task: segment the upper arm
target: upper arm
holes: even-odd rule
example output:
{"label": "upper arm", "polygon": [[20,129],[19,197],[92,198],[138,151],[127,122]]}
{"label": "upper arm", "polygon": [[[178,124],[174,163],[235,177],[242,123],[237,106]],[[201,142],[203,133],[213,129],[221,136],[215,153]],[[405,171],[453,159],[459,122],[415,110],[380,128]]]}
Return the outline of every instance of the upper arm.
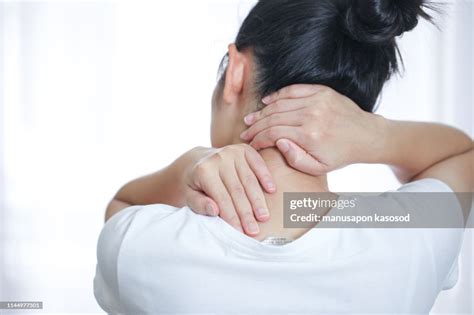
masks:
{"label": "upper arm", "polygon": [[137,213],[142,208],[139,206],[135,206],[122,211],[109,220],[107,222],[102,229],[97,246],[97,262],[96,275],[94,281],[94,294],[101,307],[108,313],[120,313],[121,308],[119,291],[118,274],[118,259],[124,238]]}
{"label": "upper arm", "polygon": [[473,192],[473,174],[474,150],[472,149],[467,152],[447,159],[436,164],[416,176],[413,180],[428,178],[433,178],[441,180],[449,186],[455,192]]}
{"label": "upper arm", "polygon": [[467,152],[450,158],[440,162],[434,165],[421,173],[414,178],[412,181],[427,178],[434,178],[440,180],[445,183],[456,193],[461,206],[462,206],[464,213],[466,219],[471,208],[472,198],[472,193],[474,190],[474,181],[473,177],[474,167],[474,150],[472,149]]}
{"label": "upper arm", "polygon": [[440,162],[434,165],[415,177],[413,180],[416,180],[426,178],[435,178],[440,180],[447,184],[455,192],[473,192],[473,172],[474,150],[472,149],[467,152],[450,158]]}

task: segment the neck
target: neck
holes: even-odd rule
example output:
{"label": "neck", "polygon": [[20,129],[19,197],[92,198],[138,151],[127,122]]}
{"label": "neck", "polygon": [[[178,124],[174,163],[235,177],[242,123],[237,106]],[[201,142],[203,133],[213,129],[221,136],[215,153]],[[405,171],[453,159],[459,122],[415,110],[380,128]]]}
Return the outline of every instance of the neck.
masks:
{"label": "neck", "polygon": [[293,239],[298,238],[309,229],[283,229],[283,192],[328,192],[327,176],[313,176],[302,173],[289,166],[284,158],[278,150],[274,148],[259,151],[272,174],[277,186],[277,192],[273,194],[264,194],[270,214],[270,219],[266,222],[259,224],[260,228],[260,233],[254,238],[261,240],[269,236],[286,237]]}
{"label": "neck", "polygon": [[[303,173],[289,166],[288,164],[280,152],[275,148],[270,148],[260,151],[260,153],[276,182],[278,191],[277,194],[281,194],[284,192],[328,192],[327,176],[314,176]],[[274,195],[266,195],[270,197]]]}

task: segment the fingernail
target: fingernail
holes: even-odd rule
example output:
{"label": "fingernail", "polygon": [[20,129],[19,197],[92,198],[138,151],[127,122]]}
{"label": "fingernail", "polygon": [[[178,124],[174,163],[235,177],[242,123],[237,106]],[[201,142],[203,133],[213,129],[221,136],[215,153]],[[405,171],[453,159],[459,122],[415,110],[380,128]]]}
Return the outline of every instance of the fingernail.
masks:
{"label": "fingernail", "polygon": [[277,144],[278,147],[282,153],[284,153],[288,152],[290,148],[289,144],[285,141],[278,141]]}
{"label": "fingernail", "polygon": [[250,233],[254,233],[257,234],[259,233],[259,229],[258,224],[254,222],[250,222],[249,224],[248,222],[248,228]]}
{"label": "fingernail", "polygon": [[276,189],[275,184],[274,186],[273,182],[268,181],[267,183],[266,181],[266,186],[269,191],[275,191]]}
{"label": "fingernail", "polygon": [[206,211],[209,216],[215,216],[215,212],[213,206],[210,204],[209,203],[206,207]]}
{"label": "fingernail", "polygon": [[260,217],[265,217],[269,216],[269,213],[267,209],[263,208],[259,208],[257,209],[256,210],[257,216]]}
{"label": "fingernail", "polygon": [[251,125],[252,124],[254,120],[254,115],[252,114],[254,113],[250,114],[246,116],[245,115],[244,121],[247,125]]}
{"label": "fingernail", "polygon": [[271,96],[267,96],[263,98],[262,101],[264,104],[269,104],[271,100]]}

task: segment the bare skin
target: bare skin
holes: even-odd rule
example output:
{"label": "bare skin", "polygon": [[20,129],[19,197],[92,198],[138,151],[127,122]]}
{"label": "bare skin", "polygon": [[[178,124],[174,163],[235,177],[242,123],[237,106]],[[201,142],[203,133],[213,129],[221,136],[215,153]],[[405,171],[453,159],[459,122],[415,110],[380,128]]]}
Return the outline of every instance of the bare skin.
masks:
{"label": "bare skin", "polygon": [[[254,238],[261,239],[268,235],[287,233],[281,230],[281,195],[283,191],[327,191],[326,173],[354,163],[375,163],[389,165],[402,183],[424,178],[434,178],[444,181],[456,192],[473,192],[473,142],[468,136],[454,128],[438,124],[394,121],[363,111],[349,99],[326,87],[302,85],[288,87],[262,100],[268,107],[255,113],[257,101],[252,86],[254,69],[251,52],[238,52],[233,45],[229,45],[229,64],[224,83],[217,85],[213,100],[213,116],[212,143],[219,149],[207,148],[195,148],[186,153],[169,166],[151,175],[134,180],[120,189],[107,208],[106,220],[127,206],[163,203],[179,207],[188,205],[197,213],[207,215],[218,215],[237,229]],[[301,235],[305,231],[298,231],[295,236]],[[242,134],[248,127],[248,135]],[[267,149],[258,154],[256,150]]]}
{"label": "bare skin", "polygon": [[[329,193],[328,183],[326,177],[319,176],[317,177],[297,171],[289,165],[278,150],[274,148],[270,148],[260,151],[260,153],[266,162],[269,169],[275,178],[278,189],[276,193],[272,194],[266,194],[265,197],[271,213],[270,219],[265,222],[259,223],[260,231],[258,235],[252,236],[259,241],[272,236],[289,238],[290,239],[297,239],[307,232],[311,228],[283,228],[283,192],[320,192]],[[330,208],[319,208],[317,211],[324,215]],[[329,194],[333,200],[339,197],[335,194]]]}

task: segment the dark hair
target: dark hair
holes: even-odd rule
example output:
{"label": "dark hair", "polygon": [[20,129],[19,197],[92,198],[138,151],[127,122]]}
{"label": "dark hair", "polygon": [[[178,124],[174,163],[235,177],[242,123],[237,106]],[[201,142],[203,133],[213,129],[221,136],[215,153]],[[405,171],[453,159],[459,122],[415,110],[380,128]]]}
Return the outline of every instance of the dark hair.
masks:
{"label": "dark hair", "polygon": [[286,86],[294,84],[324,84],[352,99],[365,111],[372,112],[384,84],[399,68],[399,52],[395,38],[417,26],[419,16],[431,21],[431,17],[426,12],[427,4],[422,0],[260,0],[250,12],[242,24],[235,42],[238,51],[249,49],[253,52],[257,68],[256,83],[257,93],[263,97]]}

